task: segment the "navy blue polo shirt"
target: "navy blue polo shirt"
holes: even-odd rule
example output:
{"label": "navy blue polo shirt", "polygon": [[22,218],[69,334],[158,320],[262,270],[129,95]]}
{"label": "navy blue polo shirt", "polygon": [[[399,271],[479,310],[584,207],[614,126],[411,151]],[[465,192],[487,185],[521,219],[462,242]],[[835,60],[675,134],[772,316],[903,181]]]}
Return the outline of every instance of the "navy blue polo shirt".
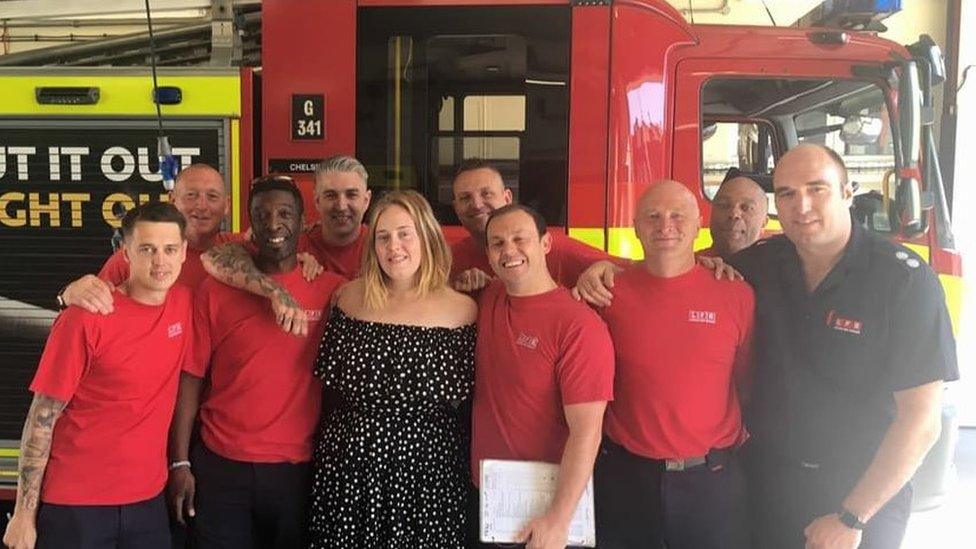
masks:
{"label": "navy blue polo shirt", "polygon": [[893,393],[939,380],[959,379],[954,340],[941,286],[936,275],[917,254],[853,223],[851,237],[841,259],[812,293],[807,291],[796,247],[782,234],[765,239],[729,259],[754,287],[756,299],[755,364],[752,397],[744,418],[757,448],[765,455],[836,471],[845,477],[856,478],[866,470],[895,414]]}

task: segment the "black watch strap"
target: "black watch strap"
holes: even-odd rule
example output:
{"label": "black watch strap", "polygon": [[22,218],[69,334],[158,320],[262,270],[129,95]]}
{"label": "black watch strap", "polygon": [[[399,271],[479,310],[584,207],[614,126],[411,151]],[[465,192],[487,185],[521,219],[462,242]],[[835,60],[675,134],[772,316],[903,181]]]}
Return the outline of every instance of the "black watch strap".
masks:
{"label": "black watch strap", "polygon": [[838,511],[839,519],[844,525],[850,528],[858,530],[863,530],[866,526],[857,515],[843,508]]}
{"label": "black watch strap", "polygon": [[67,308],[67,304],[65,302],[63,298],[63,294],[67,287],[65,286],[60,289],[56,296],[56,300],[58,308],[58,310],[63,310]]}

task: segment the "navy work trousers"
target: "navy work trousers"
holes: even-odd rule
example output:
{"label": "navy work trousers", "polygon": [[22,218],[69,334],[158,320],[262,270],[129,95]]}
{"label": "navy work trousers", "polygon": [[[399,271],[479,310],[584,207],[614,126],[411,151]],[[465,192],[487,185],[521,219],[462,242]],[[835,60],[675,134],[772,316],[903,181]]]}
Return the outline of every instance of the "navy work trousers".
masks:
{"label": "navy work trousers", "polygon": [[123,505],[74,505],[42,504],[38,511],[36,549],[170,549],[170,537],[168,517],[164,498],[161,494],[149,500]]}
{"label": "navy work trousers", "polygon": [[[813,467],[774,458],[761,458],[748,454],[746,467],[752,499],[754,546],[758,549],[802,549],[805,544],[804,530],[815,518],[838,512],[844,499],[860,475],[853,474],[838,474],[827,467]],[[900,547],[911,511],[912,491],[910,485],[906,485],[868,522],[863,534],[860,549],[896,549]]]}
{"label": "navy work trousers", "polygon": [[681,471],[664,471],[664,461],[638,457],[605,437],[598,456],[594,476],[597,546],[601,549],[704,549],[742,549],[748,547],[748,529],[745,502],[745,484],[738,458],[732,452],[722,468],[714,471],[704,464]]}
{"label": "navy work trousers", "polygon": [[196,549],[304,549],[307,545],[307,520],[310,491],[310,463],[250,463],[230,460],[216,454],[201,443],[194,448],[192,460],[196,481],[195,512],[192,528]]}

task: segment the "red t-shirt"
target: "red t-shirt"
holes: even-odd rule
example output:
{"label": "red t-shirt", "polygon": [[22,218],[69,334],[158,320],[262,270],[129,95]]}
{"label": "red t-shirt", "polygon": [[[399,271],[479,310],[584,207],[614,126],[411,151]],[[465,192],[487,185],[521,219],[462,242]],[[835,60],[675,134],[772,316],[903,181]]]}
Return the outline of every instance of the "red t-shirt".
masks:
{"label": "red t-shirt", "polygon": [[74,505],[121,505],[147,500],[159,494],[167,481],[167,434],[174,410],[180,367],[188,357],[192,340],[192,296],[187,287],[175,286],[168,292],[165,303],[156,306],[139,303],[119,292],[114,294],[115,311],[110,315],[91,314],[78,307],[70,307],[60,314],[54,323],[30,390],[68,404],[54,428],[50,457],[43,480],[41,499],[44,503]]}
{"label": "red t-shirt", "polygon": [[[552,276],[560,285],[570,288],[575,286],[581,273],[595,262],[602,260],[616,260],[603,251],[585,244],[558,231],[548,231],[552,238],[552,247],[546,258],[547,266]],[[477,268],[494,278],[494,272],[489,264],[484,246],[469,235],[452,246],[452,267],[450,276],[452,280],[461,273],[471,268]]]}
{"label": "red t-shirt", "polygon": [[[201,255],[207,250],[198,250],[188,245],[186,257],[176,283],[195,288],[208,276],[201,261]],[[108,258],[97,276],[115,286],[117,286],[129,278],[129,265],[124,257],[123,252],[120,248]],[[241,234],[235,233],[221,232],[215,237],[214,246],[230,242],[237,242],[242,240]]]}
{"label": "red t-shirt", "polygon": [[616,276],[612,305],[600,311],[612,335],[616,357],[615,400],[608,407],[605,424],[607,436],[633,453],[655,459],[681,459],[704,455],[711,449],[733,446],[744,438],[737,386],[750,360],[754,299],[752,288],[743,281],[716,281],[713,272],[698,265],[687,273],[671,278],[654,277],[637,264]]}
{"label": "red t-shirt", "polygon": [[540,295],[521,297],[509,296],[500,282],[493,282],[480,294],[476,356],[471,466],[474,482],[479,483],[481,459],[509,459],[560,462],[569,431],[564,416],[563,406],[612,399],[614,369],[612,343],[606,327],[597,314],[585,305],[574,300],[567,289],[560,287]]}
{"label": "red t-shirt", "polygon": [[286,333],[276,323],[268,299],[220,283],[209,277],[197,289],[195,300],[194,354],[184,370],[198,377],[209,377],[209,386],[200,409],[201,439],[210,450],[229,459],[257,463],[305,462],[311,458],[311,440],[317,424],[321,402],[321,382],[312,375],[314,359],[326,324],[327,308],[333,292],[345,279],[326,271],[309,283],[302,278],[300,267],[288,273],[271,275],[301,304],[310,318],[308,336],[300,337]]}
{"label": "red t-shirt", "polygon": [[359,273],[362,257],[363,247],[367,233],[367,228],[363,225],[359,236],[353,243],[343,246],[333,246],[326,243],[323,238],[321,225],[317,224],[303,233],[299,243],[299,251],[310,253],[325,269],[348,279],[355,278]]}

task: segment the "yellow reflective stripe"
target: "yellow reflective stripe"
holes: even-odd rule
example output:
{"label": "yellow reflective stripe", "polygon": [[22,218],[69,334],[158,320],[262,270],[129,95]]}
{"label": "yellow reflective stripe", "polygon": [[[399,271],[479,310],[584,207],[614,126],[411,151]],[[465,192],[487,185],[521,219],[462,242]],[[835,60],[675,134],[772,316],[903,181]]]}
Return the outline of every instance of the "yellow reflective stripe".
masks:
{"label": "yellow reflective stripe", "polygon": [[569,228],[569,236],[598,249],[604,249],[604,232],[602,228]]}
{"label": "yellow reflective stripe", "polygon": [[961,316],[962,305],[964,297],[965,287],[962,277],[953,275],[939,274],[939,278],[943,288],[947,307],[951,320],[954,334],[958,334],[958,330]]}
{"label": "yellow reflective stripe", "polygon": [[19,448],[0,448],[0,458],[15,458],[19,457]]}
{"label": "yellow reflective stripe", "polygon": [[231,162],[231,195],[232,199],[231,222],[231,230],[235,233],[240,232],[241,222],[241,217],[240,208],[241,204],[240,187],[240,180],[241,176],[240,169],[240,143],[241,139],[240,134],[240,123],[238,119],[232,119],[230,124]]}
{"label": "yellow reflective stripe", "polygon": [[[4,97],[0,104],[0,115],[89,115],[156,116],[156,110],[152,98],[152,80],[148,72],[145,76],[76,75],[72,76],[47,76],[41,75],[0,77],[0,86]],[[182,102],[177,105],[162,105],[162,116],[224,116],[239,117],[241,103],[239,77],[235,75],[219,75],[176,76],[163,74],[158,77],[159,86],[176,86],[182,89]],[[97,87],[101,90],[99,102],[93,105],[43,105],[36,103],[35,88],[43,86],[78,87]]]}
{"label": "yellow reflective stripe", "polygon": [[930,250],[928,246],[910,243],[901,242],[899,243],[903,245],[916,253],[928,264],[929,261]]}

